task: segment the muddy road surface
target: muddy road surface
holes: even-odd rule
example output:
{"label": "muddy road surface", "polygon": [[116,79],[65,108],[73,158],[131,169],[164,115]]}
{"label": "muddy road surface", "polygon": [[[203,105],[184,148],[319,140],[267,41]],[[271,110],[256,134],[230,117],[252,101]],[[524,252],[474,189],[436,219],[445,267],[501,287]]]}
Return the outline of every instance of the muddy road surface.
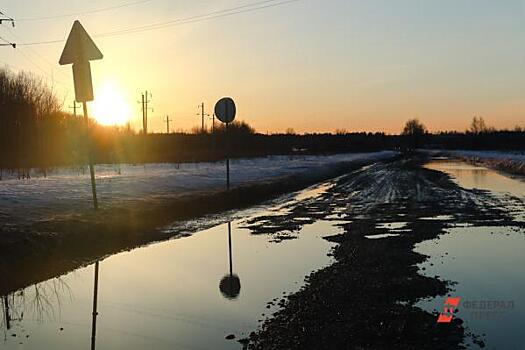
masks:
{"label": "muddy road surface", "polygon": [[520,198],[494,196],[488,191],[461,188],[445,173],[424,168],[425,159],[412,158],[393,162],[371,165],[340,178],[323,195],[295,206],[286,214],[254,218],[246,225],[256,232],[274,234],[278,239],[283,237],[283,230],[289,229],[288,238],[293,238],[293,232],[306,223],[322,219],[344,220],[344,233],[326,238],[337,244],[333,251],[336,261],[333,265],[310,274],[305,287],[280,303],[284,307],[265,322],[262,326],[241,342],[245,348],[254,349],[459,349],[468,344],[480,347],[486,346],[483,337],[471,331],[461,318],[455,317],[449,324],[437,324],[437,313],[424,311],[415,305],[419,299],[451,295],[455,283],[439,276],[424,276],[418,272],[418,267],[427,257],[412,250],[417,243],[436,238],[447,229],[456,226],[516,226],[521,229],[524,224],[513,221],[512,208],[523,204]]}
{"label": "muddy road surface", "polygon": [[[74,225],[64,225],[71,230],[49,229],[66,235],[55,234],[51,245],[27,242],[27,250],[34,250],[34,258],[11,249],[0,291],[2,314],[0,325],[4,338],[0,348],[52,349],[90,348],[135,349],[362,349],[459,349],[470,347],[503,349],[522,348],[525,344],[514,324],[519,324],[523,298],[515,295],[483,292],[482,297],[500,296],[509,297],[516,307],[512,318],[491,323],[487,334],[467,315],[463,304],[454,313],[450,323],[437,323],[445,297],[474,297],[487,280],[500,290],[525,290],[518,268],[511,269],[504,261],[520,266],[520,247],[525,247],[525,212],[522,192],[501,193],[489,186],[479,186],[479,168],[466,181],[460,182],[438,164],[431,165],[424,154],[379,162],[355,164],[317,181],[315,185],[299,192],[281,194],[306,184],[296,178],[262,191],[237,189],[230,196],[245,197],[244,209],[204,211],[200,217],[184,221],[152,220],[146,231],[139,225],[131,231],[126,224],[112,236],[102,235],[95,247],[68,239],[79,235]],[[504,189],[516,184],[514,179],[498,179],[491,172],[485,183]],[[451,270],[462,271],[473,276],[466,284],[462,275],[450,275]],[[214,208],[224,202],[217,196],[207,203]],[[94,298],[94,280],[98,281],[98,305]],[[462,261],[464,265],[447,262],[445,256]],[[254,206],[252,200],[273,197],[269,200]],[[494,324],[508,329],[503,334]],[[137,245],[163,241],[134,249]],[[103,221],[99,230],[91,233],[104,232]],[[468,241],[456,243],[457,236]],[[495,250],[493,244],[508,248]],[[461,163],[452,168],[460,172]]]}

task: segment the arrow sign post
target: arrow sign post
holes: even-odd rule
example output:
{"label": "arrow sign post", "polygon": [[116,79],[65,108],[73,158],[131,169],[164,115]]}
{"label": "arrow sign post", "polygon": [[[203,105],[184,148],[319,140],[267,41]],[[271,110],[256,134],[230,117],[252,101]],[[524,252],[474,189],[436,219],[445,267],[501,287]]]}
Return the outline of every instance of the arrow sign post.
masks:
{"label": "arrow sign post", "polygon": [[[75,89],[75,101],[83,103],[84,120],[86,129],[88,131],[88,117],[87,102],[94,100],[90,63],[91,60],[98,60],[103,58],[102,54],[86,31],[77,19],[73,25],[59,61],[59,65],[65,65],[72,64],[74,85]],[[92,190],[94,209],[97,210],[98,206],[94,169],[91,145],[89,146],[89,162]]]}

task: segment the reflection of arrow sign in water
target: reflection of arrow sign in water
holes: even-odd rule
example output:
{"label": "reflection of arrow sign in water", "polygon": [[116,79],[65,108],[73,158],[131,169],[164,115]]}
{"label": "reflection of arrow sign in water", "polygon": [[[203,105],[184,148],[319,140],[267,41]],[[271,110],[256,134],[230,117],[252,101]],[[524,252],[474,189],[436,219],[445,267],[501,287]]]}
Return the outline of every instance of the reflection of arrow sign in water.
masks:
{"label": "reflection of arrow sign in water", "polygon": [[228,129],[229,123],[233,122],[235,118],[236,114],[236,107],[234,102],[232,98],[228,97],[224,97],[217,102],[214,109],[216,117],[222,122],[226,124],[226,136],[225,134],[226,142],[226,156],[227,178],[227,191],[230,187],[229,154],[229,140]]}
{"label": "reflection of arrow sign in water", "polygon": [[[88,114],[86,102],[93,100],[93,91],[90,64],[90,60],[96,60],[104,58],[102,54],[88,34],[77,19],[74,23],[59,61],[59,65],[73,64],[73,73],[75,92],[75,98],[77,102],[83,102],[84,119],[87,131],[88,125]],[[96,192],[96,187],[91,149],[89,152],[89,163],[93,197],[94,209],[98,210],[98,204]]]}

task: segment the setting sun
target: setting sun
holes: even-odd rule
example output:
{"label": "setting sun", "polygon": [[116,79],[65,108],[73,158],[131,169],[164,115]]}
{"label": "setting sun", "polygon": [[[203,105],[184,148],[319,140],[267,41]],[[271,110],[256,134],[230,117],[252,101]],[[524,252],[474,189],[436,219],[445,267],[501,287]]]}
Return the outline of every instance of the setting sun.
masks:
{"label": "setting sun", "polygon": [[121,125],[125,124],[130,120],[131,112],[129,105],[123,96],[120,88],[116,85],[112,83],[104,83],[100,88],[95,91],[95,99],[93,103],[92,112],[93,117],[99,124],[106,125]]}

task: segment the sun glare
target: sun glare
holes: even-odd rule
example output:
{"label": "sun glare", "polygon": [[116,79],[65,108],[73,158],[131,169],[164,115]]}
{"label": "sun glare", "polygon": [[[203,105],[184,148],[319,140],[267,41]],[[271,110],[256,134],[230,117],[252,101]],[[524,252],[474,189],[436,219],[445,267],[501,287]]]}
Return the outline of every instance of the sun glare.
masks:
{"label": "sun glare", "polygon": [[122,94],[120,89],[114,84],[106,83],[95,91],[95,99],[93,102],[92,113],[93,117],[99,124],[106,125],[125,125],[130,119],[131,115],[131,111],[129,106]]}

